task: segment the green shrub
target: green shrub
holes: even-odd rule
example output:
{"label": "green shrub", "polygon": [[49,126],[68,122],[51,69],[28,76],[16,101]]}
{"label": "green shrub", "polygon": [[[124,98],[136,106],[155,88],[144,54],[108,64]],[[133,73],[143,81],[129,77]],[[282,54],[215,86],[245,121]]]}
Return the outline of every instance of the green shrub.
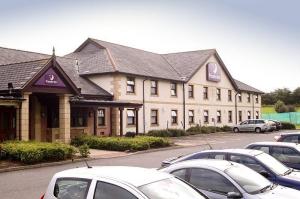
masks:
{"label": "green shrub", "polygon": [[292,123],[286,122],[281,122],[282,126],[282,129],[288,130],[292,130],[296,129],[296,125]]}
{"label": "green shrub", "polygon": [[227,132],[232,130],[232,128],[228,126],[219,127],[209,126],[201,126],[198,125],[191,127],[188,129],[187,130],[188,133],[192,135],[199,134],[203,134],[219,132]]}
{"label": "green shrub", "polygon": [[149,136],[160,137],[177,137],[184,136],[188,135],[188,133],[181,129],[164,129],[160,130],[150,130],[147,135]]}
{"label": "green shrub", "polygon": [[141,136],[137,136],[133,138],[123,137],[105,137],[89,136],[85,135],[78,137],[74,138],[71,142],[71,144],[75,146],[79,146],[85,144],[87,144],[90,148],[97,149],[116,151],[137,151],[146,150],[152,148],[165,147],[170,145],[170,143],[167,139],[155,137]]}
{"label": "green shrub", "polygon": [[89,156],[90,152],[89,150],[89,146],[86,144],[84,144],[80,146],[79,145],[78,150],[80,154],[80,156],[85,158]]}
{"label": "green shrub", "polygon": [[2,144],[2,153],[4,158],[19,161],[26,164],[31,164],[41,162],[52,161],[56,161],[68,159],[73,157],[76,152],[76,148],[72,146],[64,144],[58,143],[33,142],[23,141],[10,141]]}

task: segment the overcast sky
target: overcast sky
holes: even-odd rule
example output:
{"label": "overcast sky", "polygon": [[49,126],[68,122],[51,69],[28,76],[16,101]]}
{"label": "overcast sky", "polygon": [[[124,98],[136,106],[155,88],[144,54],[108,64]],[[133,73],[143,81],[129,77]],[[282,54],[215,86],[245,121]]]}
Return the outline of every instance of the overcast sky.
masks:
{"label": "overcast sky", "polygon": [[80,1],[72,0],[0,0],[0,46],[50,54],[54,45],[58,56],[72,52],[85,40],[89,37],[121,44],[159,53],[164,53],[216,48],[233,77],[264,91],[268,91],[286,87],[292,89],[300,86],[300,11],[300,1],[294,0],[284,0],[280,1],[272,0],[186,0],[148,0],[112,0],[100,1],[84,0]]}

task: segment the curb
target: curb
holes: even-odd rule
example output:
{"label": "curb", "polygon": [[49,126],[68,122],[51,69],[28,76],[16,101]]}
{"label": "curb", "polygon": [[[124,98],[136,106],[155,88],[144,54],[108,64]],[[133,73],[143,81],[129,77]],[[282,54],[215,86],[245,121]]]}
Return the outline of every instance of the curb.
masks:
{"label": "curb", "polygon": [[0,169],[0,173],[10,172],[15,171],[25,170],[39,168],[55,166],[63,165],[80,162],[97,160],[102,159],[110,159],[124,157],[141,154],[150,153],[154,152],[171,150],[184,148],[191,147],[202,146],[206,144],[200,144],[198,145],[193,145],[189,146],[177,145],[169,147],[159,148],[155,149],[151,149],[143,151],[139,151],[131,153],[124,154],[116,156],[110,157],[94,157],[78,159],[68,160],[56,162],[44,163],[36,164],[32,165],[28,165],[12,167]]}

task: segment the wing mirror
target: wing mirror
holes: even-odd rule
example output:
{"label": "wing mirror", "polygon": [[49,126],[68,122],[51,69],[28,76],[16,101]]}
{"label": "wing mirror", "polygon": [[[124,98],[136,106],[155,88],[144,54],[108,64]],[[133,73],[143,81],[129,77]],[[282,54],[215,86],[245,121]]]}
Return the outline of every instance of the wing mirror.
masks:
{"label": "wing mirror", "polygon": [[230,192],[227,194],[227,198],[230,199],[238,199],[242,198],[242,194],[237,192]]}
{"label": "wing mirror", "polygon": [[269,173],[266,171],[263,171],[259,172],[259,173],[266,178],[270,178],[271,177]]}

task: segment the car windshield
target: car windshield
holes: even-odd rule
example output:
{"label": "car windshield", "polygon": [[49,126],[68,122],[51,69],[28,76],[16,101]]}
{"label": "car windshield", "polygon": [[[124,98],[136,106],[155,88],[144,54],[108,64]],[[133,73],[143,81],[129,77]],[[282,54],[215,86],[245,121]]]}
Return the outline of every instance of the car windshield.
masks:
{"label": "car windshield", "polygon": [[190,186],[178,179],[174,178],[169,178],[167,179],[161,180],[159,181],[144,185],[139,187],[139,190],[143,192],[149,199],[205,199],[205,197],[203,196],[197,191]]}
{"label": "car windshield", "polygon": [[273,157],[265,153],[262,153],[256,156],[256,158],[260,161],[272,171],[276,174],[279,175],[285,175],[290,169],[284,165],[276,159]]}
{"label": "car windshield", "polygon": [[271,185],[270,181],[269,181],[261,175],[245,166],[241,165],[242,166],[232,166],[224,171],[228,175],[238,184],[247,192],[251,194],[259,193],[262,189],[266,187]]}

